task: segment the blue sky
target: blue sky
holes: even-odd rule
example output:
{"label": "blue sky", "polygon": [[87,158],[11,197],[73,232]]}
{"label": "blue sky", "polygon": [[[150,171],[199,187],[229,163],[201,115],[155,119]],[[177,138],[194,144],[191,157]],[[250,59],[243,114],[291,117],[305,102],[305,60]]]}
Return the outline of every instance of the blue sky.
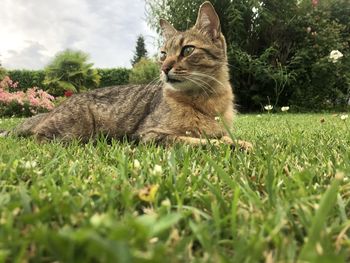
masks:
{"label": "blue sky", "polygon": [[147,49],[151,55],[157,52],[155,45],[157,36],[155,32],[149,28],[145,20],[145,13],[144,0],[1,0],[2,12],[0,19],[0,60],[3,66],[9,69],[39,69],[44,67],[54,56],[58,52],[67,48],[78,49],[89,53],[96,67],[130,67],[130,59],[132,58],[137,36],[142,33],[145,37]]}

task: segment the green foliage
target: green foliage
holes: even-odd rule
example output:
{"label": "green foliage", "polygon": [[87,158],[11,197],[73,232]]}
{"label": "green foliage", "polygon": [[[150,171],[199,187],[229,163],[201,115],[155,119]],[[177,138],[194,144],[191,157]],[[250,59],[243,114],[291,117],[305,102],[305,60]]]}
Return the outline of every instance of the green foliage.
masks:
{"label": "green foliage", "polygon": [[144,58],[143,58],[137,63],[136,63],[131,71],[129,81],[132,84],[146,84],[150,83],[155,80],[160,77],[159,76],[160,72],[158,63],[153,60]]}
{"label": "green foliage", "polygon": [[[108,146],[102,137],[97,143],[63,145],[58,142],[39,144],[30,139],[0,138],[0,257],[3,262],[220,262],[350,262],[349,234],[350,174],[350,122],[330,114],[318,115],[263,114],[259,119],[253,115],[241,115],[236,119],[234,137],[251,141],[256,149],[251,154],[235,151],[224,145],[204,148],[194,148],[183,145],[167,147],[157,147],[153,145],[133,145],[129,143],[112,141]],[[159,187],[153,200],[145,201],[140,198],[140,193],[155,185]],[[16,126],[18,119],[0,119],[0,130]],[[157,164],[163,169],[154,169]]]}
{"label": "green foliage", "polygon": [[100,82],[100,87],[114,86],[117,85],[123,85],[128,83],[129,79],[130,70],[125,68],[111,68],[109,69],[97,69],[98,73],[101,77]]}
{"label": "green foliage", "polygon": [[[22,90],[26,90],[30,87],[36,86],[46,88],[43,84],[45,77],[45,70],[9,70],[8,73],[11,79],[18,83],[18,89]],[[125,68],[109,68],[105,69],[101,68],[98,68],[97,71],[100,78],[100,82],[99,86],[104,87],[118,85],[123,85],[128,83],[129,79],[130,70]]]}
{"label": "green foliage", "polygon": [[[234,1],[226,0],[213,0],[212,2],[220,18],[222,30],[227,40],[228,54],[231,76],[237,100],[241,110],[257,110],[267,103],[279,106],[293,104],[295,109],[302,109],[317,110],[333,108],[344,108],[350,97],[350,78],[349,74],[350,62],[350,8],[347,0],[321,0],[316,7],[312,6],[311,0],[238,0]],[[148,20],[149,24],[159,32],[159,17],[167,18],[178,30],[184,30],[195,24],[198,8],[203,1],[169,0],[147,0]],[[329,57],[331,50],[340,50],[345,56],[336,63],[330,61]]]}
{"label": "green foliage", "polygon": [[48,86],[48,90],[55,95],[63,95],[64,91],[68,90],[77,93],[93,88],[98,88],[100,81],[100,77],[98,74],[97,70],[92,68],[93,63],[88,63],[89,55],[81,51],[74,51],[69,49],[64,51],[57,54],[55,58],[45,69],[45,77],[44,84]]}
{"label": "green foliage", "polygon": [[37,87],[43,87],[43,82],[45,78],[45,72],[42,70],[8,70],[8,75],[14,82],[18,82],[18,86],[17,88],[24,91],[28,89],[28,88]]}
{"label": "green foliage", "polygon": [[0,67],[0,80],[1,80],[6,76],[8,75],[7,70],[5,68],[1,67],[1,64]]}
{"label": "green foliage", "polygon": [[133,59],[131,61],[132,66],[133,66],[137,63],[143,58],[147,58],[147,50],[146,50],[144,37],[141,34],[137,39],[136,46]]}
{"label": "green foliage", "polygon": [[36,111],[34,112],[32,108],[34,108],[27,102],[22,103],[24,104],[20,104],[16,101],[12,101],[6,104],[0,103],[0,117],[28,117],[41,113],[47,112],[47,110],[43,108],[38,107]]}

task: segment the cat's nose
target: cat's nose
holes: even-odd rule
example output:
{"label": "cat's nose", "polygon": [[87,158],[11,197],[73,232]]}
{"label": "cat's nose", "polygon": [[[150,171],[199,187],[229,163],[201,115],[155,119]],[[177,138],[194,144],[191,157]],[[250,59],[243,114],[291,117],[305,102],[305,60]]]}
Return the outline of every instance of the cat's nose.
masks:
{"label": "cat's nose", "polygon": [[175,61],[167,61],[169,62],[164,62],[161,68],[162,71],[167,75],[169,72],[173,67],[175,63]]}

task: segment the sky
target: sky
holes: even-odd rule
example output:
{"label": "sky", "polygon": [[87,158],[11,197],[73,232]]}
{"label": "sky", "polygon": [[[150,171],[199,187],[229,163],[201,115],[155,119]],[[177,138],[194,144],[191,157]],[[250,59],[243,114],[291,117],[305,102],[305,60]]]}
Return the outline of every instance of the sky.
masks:
{"label": "sky", "polygon": [[138,35],[142,34],[145,38],[147,51],[151,54],[157,54],[156,44],[157,34],[149,28],[145,20],[145,5],[144,0],[1,0],[0,31],[0,59],[2,66],[8,69],[41,69],[53,59],[56,53],[68,48],[81,50],[90,54],[90,61],[98,68],[123,67],[131,67],[130,61],[133,56]]}

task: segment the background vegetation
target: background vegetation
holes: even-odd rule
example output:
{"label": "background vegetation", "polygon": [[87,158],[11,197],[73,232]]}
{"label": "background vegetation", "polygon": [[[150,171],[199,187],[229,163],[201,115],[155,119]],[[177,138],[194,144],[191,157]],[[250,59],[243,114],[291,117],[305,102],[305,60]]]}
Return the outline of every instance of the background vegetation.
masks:
{"label": "background vegetation", "polygon": [[130,73],[129,82],[132,84],[156,84],[159,79],[160,74],[160,70],[158,62],[154,61],[153,59],[149,59],[144,57],[142,57],[134,66]]}
{"label": "background vegetation", "polygon": [[136,63],[138,63],[141,59],[142,58],[147,58],[148,53],[146,49],[144,37],[141,35],[139,35],[136,42],[136,45],[133,59],[131,61],[132,66],[134,67]]}
{"label": "background vegetation", "polygon": [[89,55],[81,51],[74,51],[68,49],[57,54],[54,59],[45,69],[45,78],[43,84],[49,87],[48,91],[54,95],[62,95],[66,91],[70,91],[74,93],[79,93],[86,90],[96,88],[99,86],[100,81],[100,77],[96,69],[92,68],[93,63],[88,63]]}
{"label": "background vegetation", "polygon": [[[18,82],[18,89],[24,91],[30,87],[36,86],[41,87],[45,90],[49,89],[43,82],[45,78],[45,70],[8,70],[7,74],[13,81]],[[122,68],[114,68],[106,69],[98,68],[97,71],[100,77],[100,82],[99,86],[102,87],[110,86],[128,84],[129,80],[130,69]]]}

